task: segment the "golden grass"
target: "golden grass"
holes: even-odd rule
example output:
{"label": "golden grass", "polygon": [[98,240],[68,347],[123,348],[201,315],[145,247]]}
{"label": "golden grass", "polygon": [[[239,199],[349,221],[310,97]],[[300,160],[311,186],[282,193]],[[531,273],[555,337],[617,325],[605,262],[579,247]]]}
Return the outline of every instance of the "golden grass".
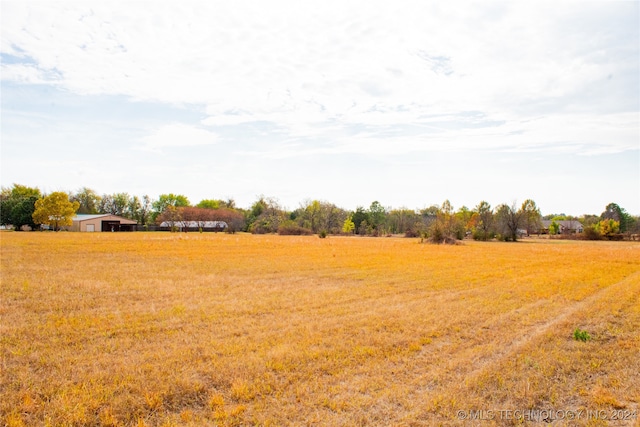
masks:
{"label": "golden grass", "polygon": [[[176,426],[181,425],[464,425],[458,411],[549,410],[636,411],[640,410],[640,246],[630,242],[528,241],[514,244],[468,242],[460,246],[420,245],[416,239],[270,236],[209,234],[113,233],[6,233],[1,233],[1,272],[0,330],[1,358],[0,408],[3,424],[11,426],[32,425]],[[570,425],[608,425],[603,412],[591,412]],[[523,421],[494,414],[481,425],[520,425]],[[592,339],[584,343],[572,338],[575,327],[588,331]],[[617,425],[637,425],[633,416]]]}

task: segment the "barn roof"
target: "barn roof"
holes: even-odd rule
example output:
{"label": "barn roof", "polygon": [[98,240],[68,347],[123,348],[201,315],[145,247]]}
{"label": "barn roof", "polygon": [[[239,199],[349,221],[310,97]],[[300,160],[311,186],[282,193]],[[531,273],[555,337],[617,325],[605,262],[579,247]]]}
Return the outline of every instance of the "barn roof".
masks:
{"label": "barn roof", "polygon": [[115,215],[109,214],[77,214],[72,220],[75,222],[79,222],[101,218],[108,219],[116,220],[122,223],[127,224],[137,224],[137,221],[129,219]]}
{"label": "barn roof", "polygon": [[73,221],[81,221],[90,220],[102,217],[109,216],[111,215],[109,214],[77,214],[74,218],[73,216]]}

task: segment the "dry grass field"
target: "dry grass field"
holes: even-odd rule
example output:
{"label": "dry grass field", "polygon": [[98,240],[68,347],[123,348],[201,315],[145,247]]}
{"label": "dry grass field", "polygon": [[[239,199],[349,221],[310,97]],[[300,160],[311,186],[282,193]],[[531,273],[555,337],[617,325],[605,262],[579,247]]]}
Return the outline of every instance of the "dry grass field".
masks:
{"label": "dry grass field", "polygon": [[[640,243],[624,242],[526,241],[513,244],[468,242],[458,246],[419,245],[418,239],[210,234],[118,233],[21,233],[1,232],[0,342],[0,412],[4,426],[84,426],[319,425],[323,426],[546,425],[537,415],[557,425],[639,425],[640,392]],[[584,342],[573,338],[577,327],[592,338]]]}

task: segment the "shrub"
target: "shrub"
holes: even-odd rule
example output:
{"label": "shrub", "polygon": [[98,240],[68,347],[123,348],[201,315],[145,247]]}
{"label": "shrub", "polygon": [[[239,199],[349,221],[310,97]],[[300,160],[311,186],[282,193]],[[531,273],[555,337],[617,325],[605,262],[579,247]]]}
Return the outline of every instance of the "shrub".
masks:
{"label": "shrub", "polygon": [[584,235],[584,239],[589,240],[601,240],[602,238],[601,234],[600,233],[596,228],[595,226],[585,227],[583,234]]}
{"label": "shrub", "polygon": [[319,233],[319,237],[322,238],[326,238],[327,236],[327,231],[325,230],[321,230]]}
{"label": "shrub", "polygon": [[420,232],[414,229],[409,229],[405,231],[405,237],[412,238],[418,237],[420,236]]}
{"label": "shrub", "polygon": [[474,240],[481,241],[486,241],[490,240],[494,237],[492,233],[488,231],[476,230],[475,229],[472,236]]}
{"label": "shrub", "polygon": [[426,239],[427,242],[435,244],[451,244],[455,245],[460,243],[455,234],[446,234],[444,229],[438,222],[434,222],[429,228],[428,232],[424,232],[421,241],[422,243]]}
{"label": "shrub", "polygon": [[300,226],[296,224],[292,221],[286,221],[279,226],[277,231],[279,235],[309,235],[313,234],[311,230]]}
{"label": "shrub", "polygon": [[591,339],[591,337],[588,332],[579,328],[576,328],[573,333],[573,336],[575,340],[585,342]]}

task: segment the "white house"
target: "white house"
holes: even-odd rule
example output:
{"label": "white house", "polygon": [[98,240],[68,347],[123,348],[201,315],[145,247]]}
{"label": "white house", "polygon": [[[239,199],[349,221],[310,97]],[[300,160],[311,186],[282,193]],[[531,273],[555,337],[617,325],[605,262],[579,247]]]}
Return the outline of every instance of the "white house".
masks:
{"label": "white house", "polygon": [[555,221],[547,220],[543,220],[542,225],[544,232],[548,233],[550,225],[554,222],[559,225],[559,234],[582,233],[584,229],[583,225],[577,220],[559,220]]}

